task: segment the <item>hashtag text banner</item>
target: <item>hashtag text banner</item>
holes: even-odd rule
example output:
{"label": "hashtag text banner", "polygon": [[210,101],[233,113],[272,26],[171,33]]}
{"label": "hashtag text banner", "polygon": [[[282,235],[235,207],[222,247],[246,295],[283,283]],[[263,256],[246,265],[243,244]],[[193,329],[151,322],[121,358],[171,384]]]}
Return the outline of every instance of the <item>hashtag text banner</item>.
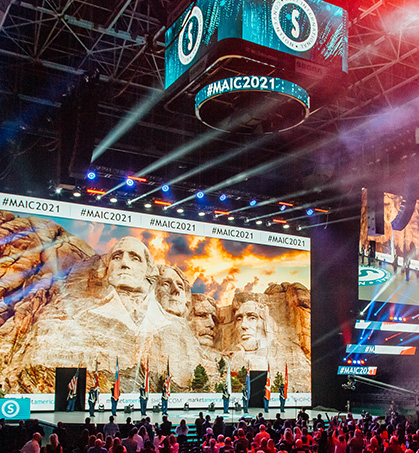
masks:
{"label": "hashtag text banner", "polygon": [[136,228],[165,231],[175,233],[217,238],[248,243],[261,244],[291,249],[310,251],[310,242],[309,238],[278,233],[204,222],[145,214],[134,212],[73,203],[0,193],[0,210],[24,213],[35,216],[60,217],[70,219],[118,225]]}

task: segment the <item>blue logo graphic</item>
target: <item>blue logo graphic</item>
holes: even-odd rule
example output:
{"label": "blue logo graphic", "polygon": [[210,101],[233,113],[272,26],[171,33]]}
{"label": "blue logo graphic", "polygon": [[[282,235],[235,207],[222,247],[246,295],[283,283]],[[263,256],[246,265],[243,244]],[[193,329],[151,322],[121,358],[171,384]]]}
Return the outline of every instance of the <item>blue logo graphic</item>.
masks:
{"label": "blue logo graphic", "polygon": [[318,25],[315,13],[307,3],[303,0],[275,0],[272,8],[271,17],[273,27],[279,39],[288,47],[298,52],[304,52],[312,48],[316,42],[318,35]]}
{"label": "blue logo graphic", "polygon": [[6,398],[4,399],[0,399],[0,418],[5,418],[6,420],[19,419],[30,419],[30,399],[28,398],[15,399],[11,398]]}
{"label": "blue logo graphic", "polygon": [[184,20],[179,38],[178,47],[178,54],[180,62],[184,65],[188,65],[195,57],[199,49],[203,32],[203,23],[204,23],[202,11],[199,7],[195,6],[190,13],[187,14]]}
{"label": "blue logo graphic", "polygon": [[368,286],[381,284],[389,280],[392,276],[391,272],[387,270],[382,268],[378,268],[371,266],[359,266],[359,286]]}

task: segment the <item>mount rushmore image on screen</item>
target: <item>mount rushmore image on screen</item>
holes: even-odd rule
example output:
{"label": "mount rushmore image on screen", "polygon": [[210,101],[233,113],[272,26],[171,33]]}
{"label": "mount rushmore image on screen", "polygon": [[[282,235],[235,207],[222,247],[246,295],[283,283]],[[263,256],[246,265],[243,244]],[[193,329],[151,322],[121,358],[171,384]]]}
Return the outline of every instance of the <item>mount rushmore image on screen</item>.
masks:
{"label": "mount rushmore image on screen", "polygon": [[225,380],[219,365],[229,360],[233,377],[244,367],[264,371],[269,367],[272,377],[288,368],[289,391],[311,393],[310,252],[252,243],[112,225],[72,219],[39,217],[0,210],[0,379],[8,393],[54,393],[56,367],[87,367],[87,386],[93,382],[93,373],[97,362],[101,392],[109,392],[115,377],[115,363],[118,356],[122,392],[136,392],[149,362],[151,393],[160,391],[169,360],[172,392],[197,392],[193,384],[194,373],[198,365],[204,368],[208,378],[202,391],[215,392],[216,386]]}

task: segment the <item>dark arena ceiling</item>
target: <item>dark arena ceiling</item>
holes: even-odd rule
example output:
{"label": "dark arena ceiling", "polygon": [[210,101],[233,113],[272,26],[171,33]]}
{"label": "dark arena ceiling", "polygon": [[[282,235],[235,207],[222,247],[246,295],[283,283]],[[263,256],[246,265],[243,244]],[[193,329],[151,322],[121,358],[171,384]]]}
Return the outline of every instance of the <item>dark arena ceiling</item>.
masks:
{"label": "dark arena ceiling", "polygon": [[[11,2],[0,31],[0,60],[1,132],[0,177],[2,191],[51,197],[59,184],[66,184],[60,197],[71,200],[73,185],[108,190],[118,185],[126,175],[144,176],[148,180],[129,190],[123,185],[111,193],[118,196],[118,208],[127,209],[126,201],[156,190],[132,204],[131,209],[143,210],[144,202],[167,197],[157,188],[170,181],[172,201],[191,198],[182,205],[186,216],[192,218],[203,208],[209,216],[215,209],[236,212],[236,221],[253,227],[257,218],[263,219],[263,228],[275,217],[288,220],[292,228],[301,223],[307,206],[327,210],[328,215],[318,210],[318,223],[347,216],[347,199],[358,198],[362,187],[374,187],[402,195],[413,188],[417,194],[417,159],[415,151],[415,131],[419,124],[419,5],[417,1],[390,0],[332,1],[349,12],[349,73],[347,87],[343,86],[332,103],[311,112],[303,124],[287,131],[269,135],[218,133],[204,125],[189,111],[172,113],[165,108],[164,77],[164,33],[170,20],[193,2],[177,0],[104,0],[97,2],[70,0],[25,0]],[[81,142],[79,148],[94,146],[92,167],[100,177],[94,182],[68,177],[68,135],[76,129],[83,131],[71,139]],[[78,91],[82,114],[77,114],[71,103],[66,110],[61,105]],[[199,207],[193,195],[197,189],[206,190],[206,205]],[[80,201],[107,205],[109,194],[99,201],[86,194]],[[280,213],[278,201],[295,204],[293,209]],[[227,193],[227,203],[218,202],[220,193]],[[257,205],[249,209],[250,199],[257,199]]]}

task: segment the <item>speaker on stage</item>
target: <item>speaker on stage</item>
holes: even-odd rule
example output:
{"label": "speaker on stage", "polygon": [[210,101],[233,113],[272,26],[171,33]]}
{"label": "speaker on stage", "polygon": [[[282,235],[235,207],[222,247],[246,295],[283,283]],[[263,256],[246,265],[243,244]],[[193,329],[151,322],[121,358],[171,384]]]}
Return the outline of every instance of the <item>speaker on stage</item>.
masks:
{"label": "speaker on stage", "polygon": [[188,403],[186,401],[183,408],[184,411],[189,411],[190,408]]}
{"label": "speaker on stage", "polygon": [[208,407],[208,411],[211,412],[215,412],[215,405],[213,402],[209,404]]}
{"label": "speaker on stage", "polygon": [[241,411],[242,409],[242,407],[239,402],[235,402],[234,409],[236,411]]}
{"label": "speaker on stage", "polygon": [[105,409],[103,404],[99,404],[98,408],[98,412],[104,412],[105,410]]}
{"label": "speaker on stage", "polygon": [[159,413],[161,410],[161,406],[159,403],[158,405],[154,405],[152,409],[152,412],[155,413]]}
{"label": "speaker on stage", "polygon": [[134,411],[134,406],[135,405],[132,404],[124,406],[124,413],[130,413]]}

